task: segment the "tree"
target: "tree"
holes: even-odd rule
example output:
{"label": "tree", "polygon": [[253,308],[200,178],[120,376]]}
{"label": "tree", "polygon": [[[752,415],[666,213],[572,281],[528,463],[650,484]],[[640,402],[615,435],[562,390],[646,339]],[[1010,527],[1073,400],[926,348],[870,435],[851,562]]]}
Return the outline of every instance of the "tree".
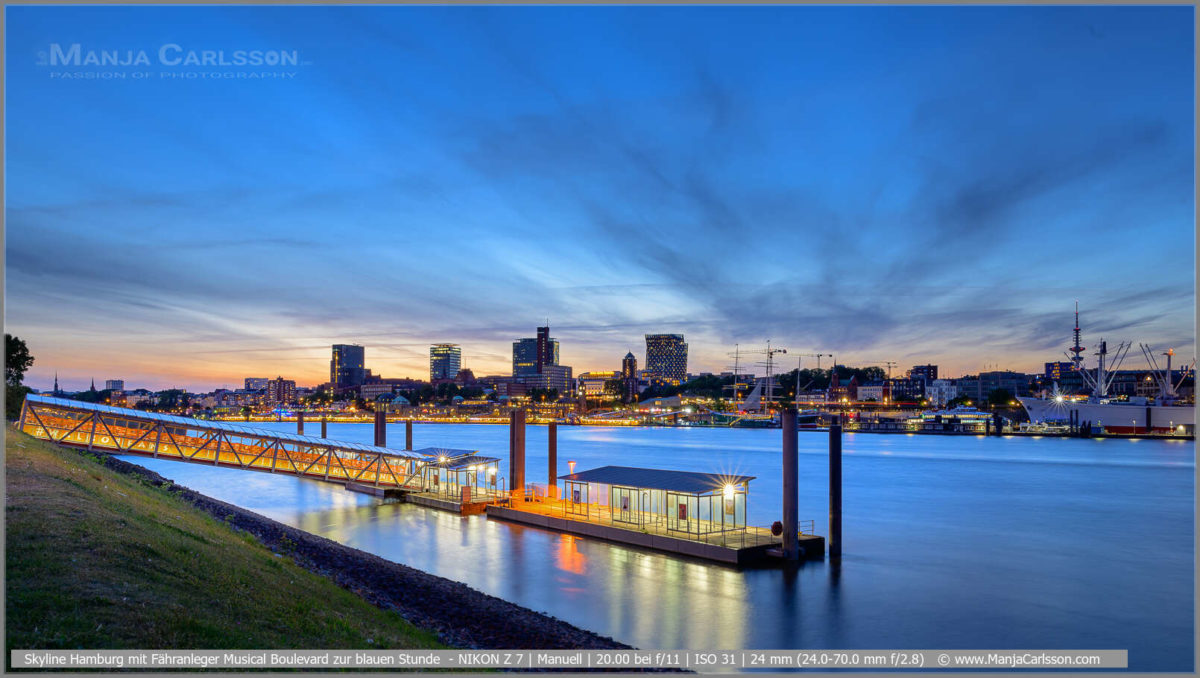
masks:
{"label": "tree", "polygon": [[246,421],[249,421],[252,412],[252,408],[248,405],[244,405],[241,409],[241,411]]}
{"label": "tree", "polygon": [[990,407],[1005,408],[1010,407],[1010,403],[1015,400],[1014,395],[1006,389],[998,388],[989,392],[987,402]]}
{"label": "tree", "polygon": [[547,389],[534,388],[529,391],[529,396],[532,402],[557,402],[559,394],[558,390],[553,388]]}
{"label": "tree", "polygon": [[972,398],[967,395],[960,395],[946,403],[946,408],[952,409],[960,405],[966,405],[972,402]]}
{"label": "tree", "polygon": [[6,383],[5,410],[6,418],[11,419],[19,418],[24,399],[31,390],[23,385],[23,378],[25,373],[34,362],[34,358],[30,353],[25,342],[19,338],[6,333],[5,338],[6,357],[5,361]]}

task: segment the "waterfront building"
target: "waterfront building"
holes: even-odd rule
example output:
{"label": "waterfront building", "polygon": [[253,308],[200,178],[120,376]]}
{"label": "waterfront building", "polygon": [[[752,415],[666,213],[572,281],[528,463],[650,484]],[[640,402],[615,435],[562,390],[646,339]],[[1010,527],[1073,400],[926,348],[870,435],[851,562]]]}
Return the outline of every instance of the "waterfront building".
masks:
{"label": "waterfront building", "polygon": [[934,381],[923,378],[910,378],[903,379],[894,379],[889,381],[891,401],[916,401],[925,397],[927,383]]}
{"label": "waterfront building", "polygon": [[558,342],[552,339],[549,335],[549,327],[537,327],[536,346],[536,360],[537,370],[539,374],[546,365],[559,365],[559,349]]}
{"label": "waterfront building", "polygon": [[976,376],[969,376],[958,379],[957,384],[958,396],[966,396],[974,399],[977,405],[982,404],[994,390],[1004,389],[1014,396],[1030,395],[1031,378],[1027,375],[1010,371],[991,371],[981,373]]}
{"label": "waterfront building", "polygon": [[270,380],[266,389],[266,401],[268,405],[291,405],[297,403],[296,394],[296,384],[294,380],[285,380],[280,376],[273,380]]}
{"label": "waterfront building", "polygon": [[828,390],[827,402],[839,402],[844,400],[852,402],[858,400],[858,386],[857,377],[852,375],[848,383],[843,384],[835,364]]}
{"label": "waterfront building", "polygon": [[254,392],[262,391],[266,389],[270,380],[269,378],[247,377],[244,381],[245,391]]}
{"label": "waterfront building", "polygon": [[443,380],[455,380],[461,368],[461,349],[457,344],[442,343],[432,345],[430,349],[430,379],[431,383]]}
{"label": "waterfront building", "polygon": [[124,391],[125,387],[124,384],[124,380],[120,379],[115,379],[111,380],[105,380],[105,390]]}
{"label": "waterfront building", "polygon": [[931,405],[939,408],[943,407],[951,400],[957,397],[958,393],[955,381],[951,379],[936,379],[927,383],[925,389],[925,396]]}
{"label": "waterfront building", "polygon": [[367,401],[373,401],[384,395],[390,395],[394,393],[395,387],[389,383],[370,383],[360,385],[358,388],[359,397]]}
{"label": "waterfront building", "polygon": [[[748,486],[753,477],[745,476],[612,466],[606,466],[561,476],[561,495],[565,501],[565,517],[589,520],[592,515],[607,517],[610,524],[663,529],[668,534],[679,534],[697,538],[719,532],[745,530]],[[607,507],[608,511],[596,511],[595,505]]]}
{"label": "waterfront building", "polygon": [[687,373],[687,356],[688,346],[682,334],[646,334],[645,338],[646,344],[646,358],[645,369],[649,376],[651,383],[678,385],[685,380]]}
{"label": "waterfront building", "polygon": [[873,381],[857,386],[857,400],[864,402],[870,401],[880,403],[885,402],[889,396],[889,391],[887,385],[884,381]]}
{"label": "waterfront building", "polygon": [[606,387],[609,381],[617,380],[621,378],[621,373],[616,371],[592,371],[579,374],[577,378],[578,394],[587,397],[597,398],[606,395]]}
{"label": "waterfront building", "polygon": [[335,392],[342,390],[359,386],[365,382],[367,375],[365,367],[365,350],[363,346],[352,344],[339,344],[332,346],[332,358],[330,364],[330,382]]}
{"label": "waterfront building", "polygon": [[572,393],[572,370],[571,366],[553,365],[544,365],[540,373],[525,376],[521,379],[529,389],[555,389],[559,395],[568,395]]}

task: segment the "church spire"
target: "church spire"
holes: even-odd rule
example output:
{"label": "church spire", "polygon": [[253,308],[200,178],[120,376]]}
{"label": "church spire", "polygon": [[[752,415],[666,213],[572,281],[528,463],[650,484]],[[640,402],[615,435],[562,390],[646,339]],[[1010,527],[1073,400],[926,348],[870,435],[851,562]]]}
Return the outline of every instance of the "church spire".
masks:
{"label": "church spire", "polygon": [[53,395],[57,395],[60,393],[60,389],[57,376],[57,372],[55,372],[53,392],[52,390]]}
{"label": "church spire", "polygon": [[95,391],[96,393],[96,389],[94,381],[94,376],[91,380],[91,384],[90,391],[94,393]]}

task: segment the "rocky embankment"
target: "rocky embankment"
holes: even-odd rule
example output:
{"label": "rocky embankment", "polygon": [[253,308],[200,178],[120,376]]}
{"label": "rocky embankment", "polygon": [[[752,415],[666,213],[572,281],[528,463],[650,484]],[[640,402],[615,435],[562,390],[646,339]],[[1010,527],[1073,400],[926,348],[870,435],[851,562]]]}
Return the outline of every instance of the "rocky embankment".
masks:
{"label": "rocky embankment", "polygon": [[381,608],[394,610],[415,625],[436,632],[442,642],[454,647],[488,649],[624,649],[630,646],[574,626],[556,618],[530,610],[470,588],[464,584],[426,573],[282,524],[255,513],[195,492],[143,467],[105,454],[104,466],[121,473],[141,476],[146,483],[174,492],[197,507],[234,528],[250,533],[270,549],[291,558],[305,568],[325,576]]}

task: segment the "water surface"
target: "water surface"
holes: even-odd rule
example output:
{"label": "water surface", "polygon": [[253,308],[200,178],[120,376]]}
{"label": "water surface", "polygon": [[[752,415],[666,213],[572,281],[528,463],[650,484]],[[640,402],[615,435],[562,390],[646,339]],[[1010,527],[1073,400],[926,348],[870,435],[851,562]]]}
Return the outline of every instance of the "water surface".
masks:
{"label": "water surface", "polygon": [[[844,438],[844,556],[840,562],[811,562],[790,573],[779,569],[735,570],[497,521],[381,501],[317,481],[142,458],[128,458],[201,492],[389,559],[437,574],[645,649],[805,649],[1079,648],[1128,649],[1131,669],[1193,671],[1194,443],[1179,441],[1050,439],[848,434]],[[739,473],[758,477],[750,486],[750,524],[767,525],[779,518],[780,431],[689,428],[601,428],[560,426],[560,473],[572,459],[578,471],[607,464]],[[827,520],[827,433],[800,433],[800,518],[815,520],[820,534]],[[502,473],[508,475],[506,426],[417,424],[414,445],[467,448],[503,458]],[[546,482],[546,427],[527,429],[527,479]],[[329,424],[330,438],[370,443],[370,424]],[[404,425],[389,425],[389,441],[403,445]],[[294,422],[261,425],[294,432]]]}

